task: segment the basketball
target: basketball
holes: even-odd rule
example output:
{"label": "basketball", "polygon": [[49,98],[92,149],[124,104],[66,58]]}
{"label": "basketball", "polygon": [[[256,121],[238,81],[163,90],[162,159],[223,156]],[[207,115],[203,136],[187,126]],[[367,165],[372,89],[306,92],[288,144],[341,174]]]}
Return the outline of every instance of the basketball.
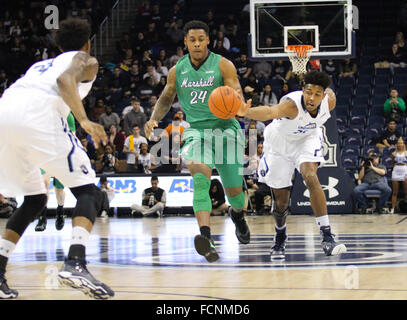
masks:
{"label": "basketball", "polygon": [[209,107],[213,115],[219,118],[224,119],[229,119],[235,117],[243,101],[238,93],[232,88],[228,86],[222,86],[217,88],[210,94],[208,102]]}

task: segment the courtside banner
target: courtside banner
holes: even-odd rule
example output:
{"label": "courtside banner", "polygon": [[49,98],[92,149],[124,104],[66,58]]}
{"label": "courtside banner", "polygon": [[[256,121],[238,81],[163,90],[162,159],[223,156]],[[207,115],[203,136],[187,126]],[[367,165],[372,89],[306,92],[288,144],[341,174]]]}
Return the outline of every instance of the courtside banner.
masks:
{"label": "courtside banner", "polygon": [[[151,176],[135,176],[109,177],[108,175],[107,179],[109,184],[115,191],[115,195],[113,199],[110,203],[110,207],[129,207],[133,204],[137,204],[141,205],[142,199],[142,191],[151,187]],[[167,195],[166,207],[192,207],[193,201],[193,180],[191,176],[158,176],[159,182],[158,186],[166,191]],[[57,203],[55,193],[55,189],[53,185],[53,179],[51,179],[49,194],[48,208],[57,208]],[[73,208],[76,204],[76,199],[70,191],[69,188],[65,188],[66,197],[64,208]],[[19,205],[22,205],[23,197],[17,199]],[[212,180],[216,178],[220,180],[220,176],[212,176]],[[99,187],[99,177],[96,183]]]}

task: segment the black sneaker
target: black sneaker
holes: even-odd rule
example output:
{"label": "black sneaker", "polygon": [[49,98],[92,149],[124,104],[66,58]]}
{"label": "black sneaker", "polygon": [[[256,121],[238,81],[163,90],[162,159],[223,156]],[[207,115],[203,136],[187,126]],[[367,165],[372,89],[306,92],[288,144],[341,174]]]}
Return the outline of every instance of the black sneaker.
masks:
{"label": "black sneaker", "polygon": [[320,233],[323,239],[322,242],[322,247],[324,251],[327,256],[333,256],[348,252],[347,251],[346,245],[335,242],[334,237],[334,236],[331,232],[331,230],[330,226],[324,226],[320,228]]}
{"label": "black sneaker", "polygon": [[241,218],[238,218],[234,217],[235,212],[234,212],[232,207],[229,207],[228,212],[232,220],[236,227],[235,233],[239,241],[243,244],[248,244],[250,241],[250,231],[246,221],[245,220],[243,214]]}
{"label": "black sneaker", "polygon": [[90,272],[86,269],[86,261],[81,259],[74,259],[70,260],[66,259],[62,266],[61,270],[58,274],[58,279],[61,284],[72,287],[72,288],[81,290],[84,293],[95,299],[106,299],[110,298],[114,296],[114,292],[105,284],[95,279]]}
{"label": "black sneaker", "polygon": [[1,274],[0,277],[0,299],[13,299],[17,297],[18,295],[18,291],[11,289],[8,287],[7,282],[4,276],[4,274]]}
{"label": "black sneaker", "polygon": [[271,249],[271,259],[285,259],[285,248],[287,236],[286,233],[286,229],[282,230],[277,230],[276,228],[276,233],[273,247]]}
{"label": "black sneaker", "polygon": [[65,216],[63,214],[59,215],[58,213],[56,216],[55,226],[57,230],[62,230],[63,226],[64,228]]}
{"label": "black sneaker", "polygon": [[218,260],[219,256],[216,250],[213,240],[201,235],[196,235],[194,239],[194,243],[196,251],[201,255],[205,257],[208,262],[214,262]]}
{"label": "black sneaker", "polygon": [[38,220],[38,223],[36,227],[35,226],[35,231],[41,232],[45,230],[47,225],[47,221],[46,217],[42,216],[40,216]]}

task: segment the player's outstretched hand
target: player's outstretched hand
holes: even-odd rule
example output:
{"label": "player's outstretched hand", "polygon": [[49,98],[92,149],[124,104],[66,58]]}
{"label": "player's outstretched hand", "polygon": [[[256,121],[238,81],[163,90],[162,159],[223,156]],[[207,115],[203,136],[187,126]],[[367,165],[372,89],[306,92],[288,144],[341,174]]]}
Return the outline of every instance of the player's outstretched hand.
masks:
{"label": "player's outstretched hand", "polygon": [[244,117],[246,114],[248,109],[251,107],[252,99],[249,99],[246,104],[243,102],[240,107],[238,112],[237,113],[238,116]]}
{"label": "player's outstretched hand", "polygon": [[90,134],[95,145],[96,150],[99,146],[101,140],[104,146],[107,144],[108,140],[106,133],[103,126],[89,120],[85,120],[80,123],[81,127],[89,134]]}
{"label": "player's outstretched hand", "polygon": [[146,123],[144,127],[144,130],[146,138],[150,140],[150,137],[154,129],[154,127],[157,127],[158,125],[157,121],[151,119],[147,122]]}

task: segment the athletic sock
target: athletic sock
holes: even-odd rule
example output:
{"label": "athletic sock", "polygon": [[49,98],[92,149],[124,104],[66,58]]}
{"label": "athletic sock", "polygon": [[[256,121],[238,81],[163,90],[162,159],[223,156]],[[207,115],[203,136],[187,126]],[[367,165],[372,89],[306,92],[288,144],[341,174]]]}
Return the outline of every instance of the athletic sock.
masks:
{"label": "athletic sock", "polygon": [[9,257],[14,250],[16,245],[12,242],[4,239],[0,239],[0,274],[4,274],[6,270],[6,267],[8,260]]}
{"label": "athletic sock", "polygon": [[328,215],[323,215],[325,216],[316,217],[316,221],[319,228],[323,227],[330,226],[329,222],[329,218]]}
{"label": "athletic sock", "polygon": [[78,259],[83,259],[85,258],[85,254],[86,244],[89,238],[90,234],[87,230],[79,226],[75,226],[72,230],[72,234],[71,245],[69,249],[68,258],[69,259],[74,259],[80,258]]}
{"label": "athletic sock", "polygon": [[202,226],[201,228],[200,226],[200,231],[201,235],[207,237],[209,239],[211,238],[211,234],[210,227],[208,226]]}
{"label": "athletic sock", "polygon": [[63,214],[63,206],[58,205],[57,209],[56,210],[56,215],[58,216],[62,216]]}

